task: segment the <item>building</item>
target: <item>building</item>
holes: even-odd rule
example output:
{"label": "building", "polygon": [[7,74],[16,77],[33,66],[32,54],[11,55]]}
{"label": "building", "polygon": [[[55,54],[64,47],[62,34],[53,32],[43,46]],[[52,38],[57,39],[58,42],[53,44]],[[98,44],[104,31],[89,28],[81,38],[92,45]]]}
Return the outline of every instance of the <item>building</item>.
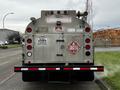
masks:
{"label": "building", "polygon": [[109,29],[102,29],[95,32],[94,31],[93,37],[94,35],[94,40],[95,46],[120,46],[120,28],[113,28]]}
{"label": "building", "polygon": [[10,43],[14,43],[15,41],[19,42],[20,40],[20,35],[18,31],[16,31],[8,29],[0,29],[0,41],[6,42],[4,41],[6,41]]}

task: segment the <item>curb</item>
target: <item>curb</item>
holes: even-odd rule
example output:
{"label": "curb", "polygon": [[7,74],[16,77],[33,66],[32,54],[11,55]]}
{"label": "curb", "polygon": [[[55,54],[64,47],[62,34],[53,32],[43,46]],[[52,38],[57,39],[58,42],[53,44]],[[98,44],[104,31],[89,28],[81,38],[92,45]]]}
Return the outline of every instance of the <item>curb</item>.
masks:
{"label": "curb", "polygon": [[95,79],[95,83],[99,86],[101,90],[111,90],[109,86],[108,88],[108,86],[103,80],[99,79]]}

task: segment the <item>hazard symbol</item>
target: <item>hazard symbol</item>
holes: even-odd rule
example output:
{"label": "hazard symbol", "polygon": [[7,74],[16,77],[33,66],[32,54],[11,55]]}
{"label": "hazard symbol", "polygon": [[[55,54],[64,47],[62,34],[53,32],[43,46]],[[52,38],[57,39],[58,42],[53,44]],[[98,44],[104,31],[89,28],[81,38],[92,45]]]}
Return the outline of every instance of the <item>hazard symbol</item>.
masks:
{"label": "hazard symbol", "polygon": [[68,45],[68,49],[70,53],[75,55],[79,50],[80,46],[78,42],[74,41],[72,42]]}

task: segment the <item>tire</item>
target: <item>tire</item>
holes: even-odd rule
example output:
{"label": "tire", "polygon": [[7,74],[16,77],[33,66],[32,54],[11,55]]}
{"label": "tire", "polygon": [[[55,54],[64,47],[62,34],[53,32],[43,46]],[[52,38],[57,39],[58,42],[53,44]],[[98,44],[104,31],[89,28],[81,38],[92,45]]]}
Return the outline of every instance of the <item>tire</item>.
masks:
{"label": "tire", "polygon": [[73,73],[72,78],[73,80],[78,81],[93,81],[94,79],[94,72],[75,72],[77,73]]}
{"label": "tire", "polygon": [[85,78],[84,76],[85,80],[86,81],[93,81],[94,79],[94,72],[88,72],[84,74]]}
{"label": "tire", "polygon": [[47,78],[47,74],[45,73],[41,74],[43,73],[35,72],[22,72],[22,79],[24,82],[28,82],[39,81],[45,81]]}
{"label": "tire", "polygon": [[22,80],[25,82],[29,82],[29,77],[28,72],[22,72]]}
{"label": "tire", "polygon": [[91,73],[87,73],[89,74],[88,76],[88,78],[89,76],[88,81],[93,81],[94,79],[94,72],[89,72]]}

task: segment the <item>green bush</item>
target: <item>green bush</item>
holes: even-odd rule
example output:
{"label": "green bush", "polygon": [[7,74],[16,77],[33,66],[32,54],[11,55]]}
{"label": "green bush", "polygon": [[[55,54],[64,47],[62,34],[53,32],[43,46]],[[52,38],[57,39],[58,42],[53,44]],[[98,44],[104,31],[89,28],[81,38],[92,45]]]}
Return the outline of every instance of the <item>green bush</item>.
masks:
{"label": "green bush", "polygon": [[1,45],[3,46],[0,46],[0,48],[5,49],[9,48],[5,45]]}

